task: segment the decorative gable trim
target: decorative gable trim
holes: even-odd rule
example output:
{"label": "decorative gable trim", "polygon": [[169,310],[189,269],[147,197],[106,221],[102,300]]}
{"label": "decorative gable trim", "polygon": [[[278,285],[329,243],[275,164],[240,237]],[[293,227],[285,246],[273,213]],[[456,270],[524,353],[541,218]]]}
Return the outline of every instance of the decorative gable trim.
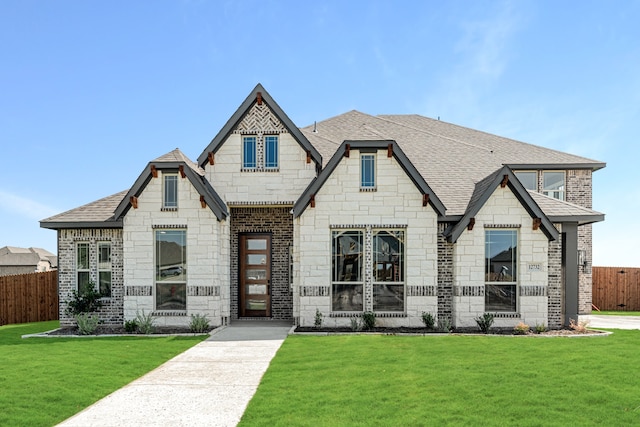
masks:
{"label": "decorative gable trim", "polygon": [[[241,133],[259,125],[265,125],[276,133],[285,130],[292,135],[305,152],[309,153],[316,165],[318,173],[322,167],[322,158],[320,154],[294,124],[268,93],[261,84],[258,84],[201,154],[196,161],[200,167],[205,167],[209,160],[209,153],[215,154],[224,142],[228,139],[229,135],[235,132]],[[258,93],[261,101],[258,103]]]}
{"label": "decorative gable trim", "polygon": [[423,195],[423,206],[430,204],[439,216],[443,216],[446,209],[435,193],[429,186],[399,146],[394,140],[365,140],[361,141],[355,140],[353,141],[344,141],[318,176],[308,186],[294,205],[293,212],[294,218],[299,217],[312,202],[315,206],[315,196],[339,164],[345,157],[349,157],[350,150],[386,150],[391,153],[401,167],[418,189]]}

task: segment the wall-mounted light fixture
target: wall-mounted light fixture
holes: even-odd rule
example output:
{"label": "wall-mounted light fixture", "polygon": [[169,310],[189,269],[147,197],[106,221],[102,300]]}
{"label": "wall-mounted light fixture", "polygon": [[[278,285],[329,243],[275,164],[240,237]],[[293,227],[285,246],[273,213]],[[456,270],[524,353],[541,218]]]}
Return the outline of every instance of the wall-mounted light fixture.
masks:
{"label": "wall-mounted light fixture", "polygon": [[587,265],[587,261],[586,250],[580,249],[578,251],[578,265],[584,267],[588,266]]}

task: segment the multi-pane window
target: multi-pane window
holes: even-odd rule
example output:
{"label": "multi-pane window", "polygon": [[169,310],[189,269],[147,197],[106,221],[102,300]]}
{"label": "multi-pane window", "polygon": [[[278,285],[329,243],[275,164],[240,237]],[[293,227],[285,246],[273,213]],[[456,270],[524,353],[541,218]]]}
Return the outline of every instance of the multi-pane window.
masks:
{"label": "multi-pane window", "polygon": [[163,174],[163,208],[178,208],[178,178],[177,174]]}
{"label": "multi-pane window", "polygon": [[336,231],[332,232],[332,311],[363,311],[363,287],[364,283],[363,276],[363,232],[356,230],[350,230],[346,231]]}
{"label": "multi-pane window", "polygon": [[373,284],[373,311],[403,311],[405,298],[404,273],[404,249],[405,235],[404,231],[396,231],[380,230],[373,233],[373,263],[374,267]]}
{"label": "multi-pane window", "polygon": [[517,312],[517,245],[518,235],[517,230],[485,230],[485,312]]}
{"label": "multi-pane window", "polygon": [[544,171],[543,174],[543,194],[561,200],[565,200],[565,173],[556,171]]}
{"label": "multi-pane window", "polygon": [[265,168],[278,168],[278,136],[271,135],[269,136],[265,136],[264,139],[265,152],[264,163]]}
{"label": "multi-pane window", "polygon": [[243,136],[243,168],[257,168],[257,136]]}
{"label": "multi-pane window", "polygon": [[90,282],[89,243],[87,242],[79,242],[76,246],[76,263],[77,281],[76,285],[77,287],[77,291],[80,292],[88,287]]}
{"label": "multi-pane window", "polygon": [[538,183],[537,172],[533,171],[519,171],[514,173],[515,174],[524,187],[524,188],[528,190],[537,191],[538,187]]}
{"label": "multi-pane window", "polygon": [[375,180],[375,154],[361,154],[360,159],[361,163],[360,172],[360,188],[367,190],[371,189],[375,189],[376,185]]}
{"label": "multi-pane window", "polygon": [[102,242],[98,244],[98,272],[99,292],[104,297],[110,297],[111,295],[112,272],[111,263],[111,243]]}
{"label": "multi-pane window", "polygon": [[157,310],[186,310],[186,230],[167,229],[167,230],[155,230],[155,263],[156,269],[155,298]]}

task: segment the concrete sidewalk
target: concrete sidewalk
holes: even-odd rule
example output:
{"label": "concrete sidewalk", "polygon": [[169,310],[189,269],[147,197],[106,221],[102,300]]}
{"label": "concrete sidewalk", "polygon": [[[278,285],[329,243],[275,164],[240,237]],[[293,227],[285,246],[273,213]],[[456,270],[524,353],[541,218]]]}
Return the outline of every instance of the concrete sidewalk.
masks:
{"label": "concrete sidewalk", "polygon": [[102,427],[131,426],[235,426],[239,421],[271,361],[292,327],[291,323],[268,321],[236,321],[232,325],[217,329],[211,337],[165,363],[156,369],[102,399],[86,409],[63,422],[58,426],[98,426]]}

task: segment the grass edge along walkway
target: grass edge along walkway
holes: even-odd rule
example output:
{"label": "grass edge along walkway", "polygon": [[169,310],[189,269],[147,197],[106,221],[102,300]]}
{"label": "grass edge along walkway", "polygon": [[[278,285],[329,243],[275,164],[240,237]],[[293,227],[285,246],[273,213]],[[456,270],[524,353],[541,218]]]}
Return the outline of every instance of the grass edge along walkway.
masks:
{"label": "grass edge along walkway", "polygon": [[15,426],[52,426],[64,420],[205,339],[207,335],[182,337],[116,337],[74,338],[21,338],[21,336],[55,329],[59,323],[55,321],[0,326],[0,385],[2,389],[0,396],[0,425]]}
{"label": "grass edge along walkway", "polygon": [[615,330],[612,336],[595,338],[486,336],[445,336],[409,337],[365,335],[347,336],[290,336],[277,353],[241,421],[240,426],[285,426],[452,425],[584,426],[595,425],[640,425],[640,395],[637,391],[637,380],[640,376],[640,364],[635,363],[640,342],[640,331]]}

